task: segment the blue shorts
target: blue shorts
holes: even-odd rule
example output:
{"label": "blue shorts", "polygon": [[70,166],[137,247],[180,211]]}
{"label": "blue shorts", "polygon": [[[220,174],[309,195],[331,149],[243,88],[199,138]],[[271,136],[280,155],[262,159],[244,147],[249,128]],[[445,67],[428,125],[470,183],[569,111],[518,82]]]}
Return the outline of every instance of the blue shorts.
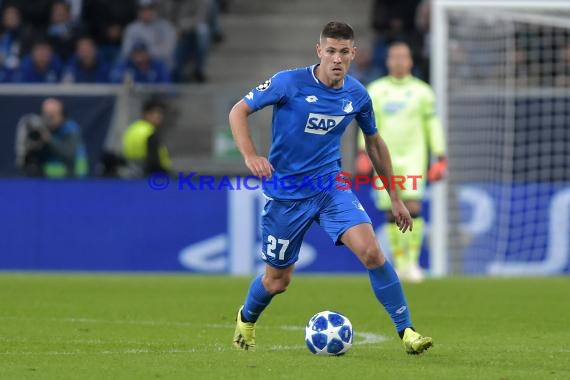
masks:
{"label": "blue shorts", "polygon": [[261,220],[262,244],[262,258],[267,264],[277,268],[285,268],[294,264],[297,260],[304,236],[314,221],[318,223],[337,245],[343,245],[339,238],[349,228],[362,223],[371,223],[370,218],[357,198],[351,190],[340,190],[335,187],[331,187],[315,196],[307,199],[297,200],[285,200],[269,199],[264,207]]}

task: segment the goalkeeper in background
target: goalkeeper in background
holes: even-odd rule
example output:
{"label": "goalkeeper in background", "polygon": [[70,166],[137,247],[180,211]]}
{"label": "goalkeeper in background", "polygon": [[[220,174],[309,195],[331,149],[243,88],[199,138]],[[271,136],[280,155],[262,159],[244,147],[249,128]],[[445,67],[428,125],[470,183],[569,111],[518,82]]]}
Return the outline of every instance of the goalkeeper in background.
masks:
{"label": "goalkeeper in background", "polygon": [[[424,275],[419,266],[419,259],[424,231],[424,222],[422,216],[422,199],[424,195],[426,176],[431,181],[441,180],[446,176],[447,166],[443,129],[435,113],[434,94],[430,86],[411,74],[413,63],[409,46],[402,42],[396,42],[389,47],[387,62],[389,75],[371,82],[367,88],[372,100],[378,130],[390,150],[395,175],[422,175],[414,190],[411,181],[407,181],[399,193],[413,219],[413,230],[406,234],[401,234],[393,219],[390,209],[390,201],[385,191],[375,191],[376,204],[379,209],[385,211],[388,222],[388,238],[392,253],[392,258],[399,276],[404,281],[418,282],[423,280]],[[361,174],[371,174],[372,165],[364,149],[364,139],[361,133],[359,139],[359,153],[357,157],[357,171]],[[430,161],[430,152],[434,157],[434,163],[428,168]]]}

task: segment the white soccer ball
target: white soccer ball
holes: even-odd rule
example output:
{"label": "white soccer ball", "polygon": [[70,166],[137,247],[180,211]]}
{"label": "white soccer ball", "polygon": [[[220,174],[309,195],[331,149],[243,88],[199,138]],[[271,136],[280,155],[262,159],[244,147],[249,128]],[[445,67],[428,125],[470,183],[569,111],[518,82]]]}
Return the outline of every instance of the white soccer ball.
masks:
{"label": "white soccer ball", "polygon": [[318,355],[341,355],[347,352],[352,345],[353,339],[353,330],[351,322],[346,316],[334,311],[323,311],[314,315],[307,324],[305,330],[305,341],[307,346],[312,353]]}

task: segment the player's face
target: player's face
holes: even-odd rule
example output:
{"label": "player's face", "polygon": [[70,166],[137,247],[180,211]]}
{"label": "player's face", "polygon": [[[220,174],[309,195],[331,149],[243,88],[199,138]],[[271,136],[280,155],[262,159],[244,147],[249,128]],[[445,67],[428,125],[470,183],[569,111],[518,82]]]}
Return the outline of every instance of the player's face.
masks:
{"label": "player's face", "polygon": [[390,75],[394,76],[398,78],[404,77],[410,74],[413,66],[410,49],[404,45],[397,45],[390,48],[388,54],[387,62],[387,66],[389,70]]}
{"label": "player's face", "polygon": [[96,57],[96,53],[95,46],[92,40],[88,39],[83,39],[78,42],[77,47],[77,54],[80,60],[85,63],[90,63],[94,62]]}
{"label": "player's face", "polygon": [[68,21],[69,19],[69,12],[67,6],[63,3],[54,3],[52,8],[51,11],[51,22],[54,24],[64,23]]}
{"label": "player's face", "polygon": [[351,63],[355,56],[356,49],[354,46],[354,41],[342,39],[338,40],[333,38],[323,38],[317,46],[317,54],[320,60],[320,67],[322,76],[325,80],[325,84],[332,86],[339,84],[343,80],[349,69]]}
{"label": "player's face", "polygon": [[5,29],[12,30],[17,28],[21,23],[20,13],[19,12],[17,8],[10,6],[6,8],[5,8],[3,16],[3,25]]}
{"label": "player's face", "polygon": [[147,50],[136,50],[131,53],[131,59],[135,65],[141,68],[144,68],[148,66],[150,62],[150,56]]}
{"label": "player's face", "polygon": [[164,121],[164,113],[162,110],[158,109],[152,109],[145,113],[144,117],[147,120],[156,127],[161,127]]}
{"label": "player's face", "polygon": [[49,128],[53,130],[57,129],[63,123],[64,119],[63,114],[63,108],[62,104],[58,101],[53,99],[47,99],[42,105],[42,116],[47,123]]}
{"label": "player's face", "polygon": [[48,66],[52,58],[52,51],[50,45],[38,45],[33,48],[32,55],[32,59],[35,65],[41,69],[43,69]]}
{"label": "player's face", "polygon": [[156,10],[152,7],[144,7],[139,9],[139,18],[142,22],[147,23],[153,22],[156,17]]}

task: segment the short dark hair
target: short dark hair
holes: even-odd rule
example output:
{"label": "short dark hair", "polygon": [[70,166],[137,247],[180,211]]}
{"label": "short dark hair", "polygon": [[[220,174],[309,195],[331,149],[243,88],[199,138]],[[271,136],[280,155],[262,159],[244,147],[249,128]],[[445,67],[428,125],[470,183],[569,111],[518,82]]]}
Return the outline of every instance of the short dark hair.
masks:
{"label": "short dark hair", "polygon": [[326,38],[331,38],[339,40],[343,39],[344,40],[349,40],[354,41],[354,32],[352,28],[349,24],[342,22],[335,21],[331,21],[324,26],[321,33],[320,37],[321,39]]}
{"label": "short dark hair", "polygon": [[89,41],[94,44],[95,44],[95,40],[94,39],[91,35],[87,34],[80,34],[76,40],[76,46],[78,45],[80,41]]}
{"label": "short dark hair", "polygon": [[407,47],[411,52],[411,48],[409,44],[405,41],[401,40],[395,40],[388,45],[388,49],[390,49],[394,47],[402,46]]}
{"label": "short dark hair", "polygon": [[32,42],[31,49],[32,50],[37,47],[40,46],[46,46],[53,50],[53,47],[51,43],[48,39],[43,37],[39,37]]}
{"label": "short dark hair", "polygon": [[64,7],[69,13],[71,10],[71,5],[67,2],[69,1],[63,0],[56,0],[52,2],[51,6],[52,8],[56,5],[60,5],[64,6]]}
{"label": "short dark hair", "polygon": [[157,110],[163,112],[167,111],[166,110],[166,104],[163,102],[157,99],[151,98],[144,103],[142,108],[143,114],[153,111]]}

